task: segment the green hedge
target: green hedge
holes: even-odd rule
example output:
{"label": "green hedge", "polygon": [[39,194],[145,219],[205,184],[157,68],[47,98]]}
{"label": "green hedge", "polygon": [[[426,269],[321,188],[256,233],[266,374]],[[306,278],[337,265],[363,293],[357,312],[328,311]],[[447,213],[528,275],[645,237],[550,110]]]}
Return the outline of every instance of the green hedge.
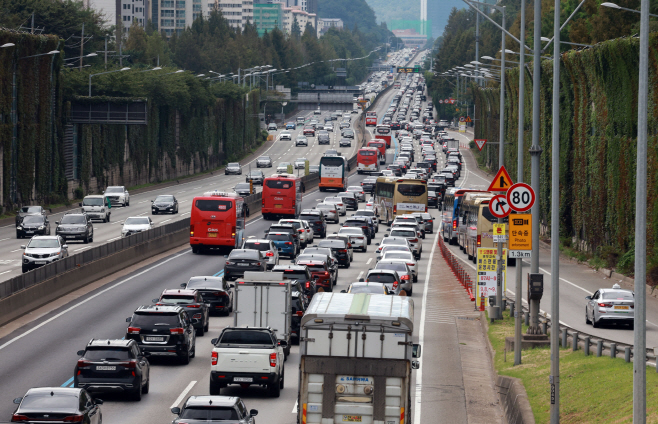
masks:
{"label": "green hedge", "polygon": [[[634,244],[638,66],[639,42],[637,38],[629,37],[607,41],[581,51],[571,50],[562,55],[560,105],[560,236],[585,241],[591,253],[611,247],[620,253],[628,252]],[[649,152],[648,156],[649,184],[647,243],[650,248],[650,262],[656,263],[658,258],[652,247],[658,242],[658,197],[652,194],[658,192],[658,111],[656,90],[658,62],[658,33],[653,33],[650,38],[649,129]],[[543,60],[540,90],[541,101],[540,144],[543,151],[540,162],[540,188],[538,194],[541,224],[550,226],[552,93],[552,60]],[[518,69],[507,71],[505,113],[505,138],[508,143],[505,147],[505,165],[513,178],[517,178],[518,84]],[[476,91],[476,137],[498,142],[499,102],[499,89],[483,88]],[[530,181],[530,157],[528,151],[532,143],[532,65],[526,68],[524,129],[525,141],[524,181]],[[482,153],[482,162],[492,169],[497,167],[498,146],[486,145]]]}

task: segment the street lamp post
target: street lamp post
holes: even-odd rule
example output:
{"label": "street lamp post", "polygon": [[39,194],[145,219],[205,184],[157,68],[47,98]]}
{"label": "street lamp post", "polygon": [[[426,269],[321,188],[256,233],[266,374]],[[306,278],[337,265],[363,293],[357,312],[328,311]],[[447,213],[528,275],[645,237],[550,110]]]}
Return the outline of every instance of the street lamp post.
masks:
{"label": "street lamp post", "polygon": [[91,97],[92,88],[91,83],[93,75],[94,76],[112,73],[117,72],[125,71],[130,69],[129,67],[125,67],[123,68],[118,70],[108,71],[100,73],[95,74],[91,74],[90,73],[89,78],[88,97]]}

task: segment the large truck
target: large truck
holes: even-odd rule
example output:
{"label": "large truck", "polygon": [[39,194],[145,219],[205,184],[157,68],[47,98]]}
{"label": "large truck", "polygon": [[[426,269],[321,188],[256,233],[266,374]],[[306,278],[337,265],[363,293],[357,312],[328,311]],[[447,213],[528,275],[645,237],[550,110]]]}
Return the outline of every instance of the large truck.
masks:
{"label": "large truck", "polygon": [[284,351],[286,359],[290,353],[291,337],[292,292],[290,282],[283,273],[261,272],[244,272],[244,278],[237,280],[235,286],[233,312],[234,316],[234,327],[268,327],[274,331],[279,341],[285,341]]}
{"label": "large truck", "polygon": [[331,424],[359,422],[378,424],[405,424],[411,422],[411,374],[413,369],[418,369],[420,363],[414,359],[420,357],[421,349],[419,344],[413,344],[414,303],[410,297],[322,292],[315,295],[301,322],[299,391],[297,424]]}

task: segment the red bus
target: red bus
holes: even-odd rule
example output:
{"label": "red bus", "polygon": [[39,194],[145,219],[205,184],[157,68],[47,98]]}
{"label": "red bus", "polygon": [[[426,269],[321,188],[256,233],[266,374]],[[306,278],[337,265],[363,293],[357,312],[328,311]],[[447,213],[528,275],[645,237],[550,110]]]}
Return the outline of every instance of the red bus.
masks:
{"label": "red bus", "polygon": [[276,174],[264,179],[262,195],[262,215],[265,220],[270,220],[278,218],[287,218],[296,219],[301,211],[302,201],[303,185],[300,178],[292,174]]}
{"label": "red bus", "polygon": [[246,207],[243,198],[236,194],[216,191],[203,193],[203,196],[195,197],[192,203],[190,221],[190,243],[193,253],[200,253],[210,248],[237,248],[243,245],[244,237]]}
{"label": "red bus", "polygon": [[390,125],[382,124],[384,125],[379,125],[377,126],[375,131],[377,138],[382,139],[386,142],[387,148],[391,148],[391,130]]}
{"label": "red bus", "polygon": [[360,174],[370,172],[375,172],[379,171],[379,150],[375,147],[365,147],[359,149],[357,153],[357,173]]}
{"label": "red bus", "polygon": [[380,164],[385,164],[386,162],[386,143],[384,140],[380,139],[373,139],[367,143],[367,147],[374,147],[378,149],[379,153]]}
{"label": "red bus", "polygon": [[366,112],[366,126],[376,126],[377,124],[377,113],[374,111],[368,111],[370,112]]}

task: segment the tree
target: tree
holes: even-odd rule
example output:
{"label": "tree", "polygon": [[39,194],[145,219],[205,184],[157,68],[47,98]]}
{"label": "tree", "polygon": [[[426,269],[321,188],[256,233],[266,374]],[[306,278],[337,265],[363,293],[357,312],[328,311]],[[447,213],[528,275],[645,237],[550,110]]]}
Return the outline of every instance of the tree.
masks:
{"label": "tree", "polygon": [[302,34],[301,33],[301,29],[297,19],[297,17],[295,14],[291,30],[291,37],[297,40],[299,40]]}

